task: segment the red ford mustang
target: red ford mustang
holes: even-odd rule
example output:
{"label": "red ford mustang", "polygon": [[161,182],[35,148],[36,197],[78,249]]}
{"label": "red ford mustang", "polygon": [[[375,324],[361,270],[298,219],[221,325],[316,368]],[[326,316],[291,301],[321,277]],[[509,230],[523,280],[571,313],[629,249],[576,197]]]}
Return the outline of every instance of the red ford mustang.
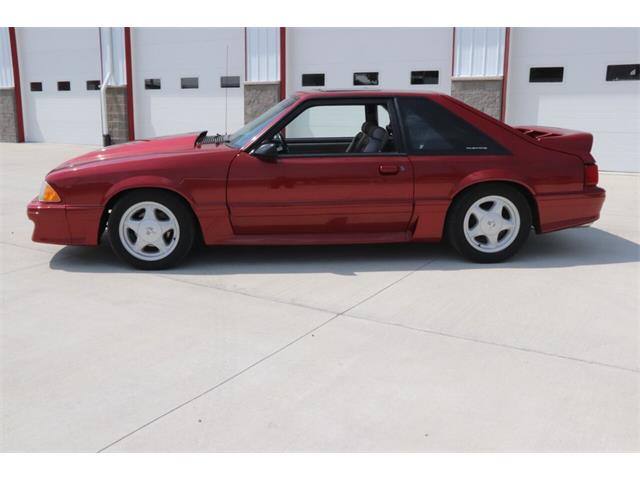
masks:
{"label": "red ford mustang", "polygon": [[300,92],[282,101],[231,135],[208,136],[206,132],[144,140],[109,147],[72,159],[49,172],[39,196],[28,205],[28,216],[35,224],[33,241],[75,245],[97,245],[106,228],[114,252],[138,268],[153,269],[170,267],[185,257],[197,239],[207,244],[319,244],[438,241],[446,237],[457,251],[474,261],[493,262],[507,259],[523,245],[533,227],[538,234],[597,221],[606,193],[597,186],[599,172],[590,151],[593,139],[588,133],[545,127],[510,127],[449,96],[433,93],[377,91]]}

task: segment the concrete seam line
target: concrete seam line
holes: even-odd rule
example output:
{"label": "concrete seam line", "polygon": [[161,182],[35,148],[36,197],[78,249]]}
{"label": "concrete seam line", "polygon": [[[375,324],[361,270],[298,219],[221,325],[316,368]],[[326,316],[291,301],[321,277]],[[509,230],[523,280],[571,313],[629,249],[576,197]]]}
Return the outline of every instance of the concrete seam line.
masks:
{"label": "concrete seam line", "polygon": [[357,303],[340,313],[334,315],[325,321],[281,347],[275,350],[263,358],[258,360],[206,390],[192,398],[183,402],[112,442],[100,449],[97,453],[101,453],[125,439],[131,436],[161,419],[213,391],[274,356],[311,334],[323,327],[335,319],[391,287],[420,270],[434,260],[429,260],[417,268],[417,269],[406,274]]}
{"label": "concrete seam line", "polygon": [[220,387],[249,370],[279,353],[327,324],[339,316],[341,314],[336,314],[283,346],[275,350],[264,357],[258,360],[206,390],[174,407],[121,437],[97,451],[98,454],[104,451],[141,430],[192,402],[204,396]]}
{"label": "concrete seam line", "polygon": [[11,246],[22,249],[44,253],[51,253],[50,251],[34,247],[22,245],[4,241],[0,241],[0,244],[4,245]]}
{"label": "concrete seam line", "polygon": [[262,296],[213,285],[208,285],[196,282],[172,277],[165,274],[156,274],[155,277],[173,281],[198,287],[216,290],[222,292],[240,295],[255,299],[262,300],[279,304],[304,308],[324,313],[327,313],[335,315],[339,315],[342,313],[294,302],[289,302],[266,296]]}
{"label": "concrete seam line", "polygon": [[204,288],[208,288],[227,293],[231,293],[246,296],[251,298],[273,302],[279,304],[299,307],[326,313],[341,315],[360,305],[364,302],[372,298],[410,275],[418,271],[435,260],[431,260],[418,266],[416,270],[411,271],[395,281],[362,300],[358,303],[341,312],[334,311],[301,303],[284,301],[276,298],[266,296],[262,296],[213,285],[208,285],[196,282],[173,277],[166,274],[157,274],[153,276],[177,282]]}
{"label": "concrete seam line", "polygon": [[640,373],[640,370],[634,368],[594,361],[571,356],[547,352],[530,348],[496,342],[451,334],[444,332],[408,326],[396,323],[389,323],[384,321],[353,315],[345,315],[345,317],[369,322],[390,327],[395,327],[430,335],[442,336],[458,340],[465,341],[487,345],[506,349],[513,350],[565,360],[573,361],[592,365],[615,369],[636,373]]}
{"label": "concrete seam line", "polygon": [[25,271],[26,270],[28,270],[47,265],[51,262],[47,261],[31,265],[18,268],[4,272],[1,273],[1,275],[7,275]]}
{"label": "concrete seam line", "polygon": [[436,259],[432,259],[418,266],[416,270],[411,271],[382,288],[371,295],[360,301],[354,305],[343,311],[337,315],[344,315],[348,312],[364,303],[390,288],[417,272],[421,270],[432,262]]}

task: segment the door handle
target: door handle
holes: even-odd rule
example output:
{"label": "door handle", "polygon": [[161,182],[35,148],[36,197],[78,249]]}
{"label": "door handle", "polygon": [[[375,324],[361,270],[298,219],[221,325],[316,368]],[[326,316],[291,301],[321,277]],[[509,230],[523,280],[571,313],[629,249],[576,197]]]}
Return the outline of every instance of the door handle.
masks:
{"label": "door handle", "polygon": [[399,170],[400,170],[398,165],[392,164],[383,164],[379,166],[379,173],[382,175],[394,175],[398,174]]}

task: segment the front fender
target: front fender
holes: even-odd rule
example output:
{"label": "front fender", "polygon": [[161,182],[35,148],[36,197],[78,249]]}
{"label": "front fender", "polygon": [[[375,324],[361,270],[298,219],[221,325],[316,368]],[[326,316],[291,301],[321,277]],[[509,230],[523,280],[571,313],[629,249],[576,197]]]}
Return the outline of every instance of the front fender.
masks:
{"label": "front fender", "polygon": [[112,198],[118,194],[128,190],[143,188],[156,188],[169,190],[179,195],[187,200],[189,204],[193,207],[193,200],[189,194],[183,191],[175,181],[163,176],[151,175],[144,175],[140,176],[128,177],[117,182],[109,187],[105,193],[102,201],[102,205],[106,205]]}

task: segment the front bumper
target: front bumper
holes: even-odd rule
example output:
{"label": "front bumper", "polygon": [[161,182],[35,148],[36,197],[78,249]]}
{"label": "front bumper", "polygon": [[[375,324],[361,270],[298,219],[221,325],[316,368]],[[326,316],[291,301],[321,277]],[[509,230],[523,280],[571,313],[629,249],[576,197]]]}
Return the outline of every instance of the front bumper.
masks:
{"label": "front bumper", "polygon": [[599,219],[601,210],[606,197],[606,193],[604,189],[597,187],[590,187],[579,193],[544,195],[537,197],[540,225],[540,231],[544,233],[558,230],[592,223]]}
{"label": "front bumper", "polygon": [[34,242],[70,245],[96,245],[98,241],[99,226],[102,213],[102,206],[73,206],[57,203],[45,203],[35,199],[27,205],[27,214],[29,219],[34,222],[34,231],[32,237]]}

